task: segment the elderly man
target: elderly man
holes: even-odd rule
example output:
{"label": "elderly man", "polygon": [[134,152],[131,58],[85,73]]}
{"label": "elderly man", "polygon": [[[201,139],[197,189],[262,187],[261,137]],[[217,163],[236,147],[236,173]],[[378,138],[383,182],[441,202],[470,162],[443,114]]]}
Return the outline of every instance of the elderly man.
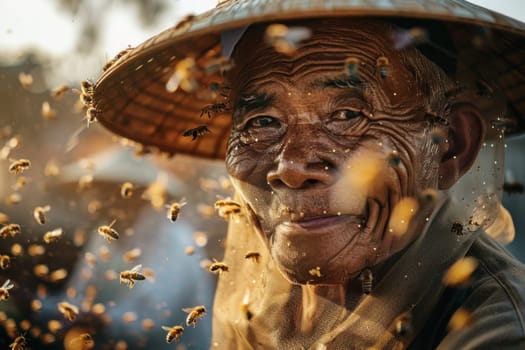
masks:
{"label": "elderly man", "polygon": [[[505,61],[519,89],[504,91],[513,100],[523,89],[523,75],[516,66],[525,53],[523,42],[525,26],[466,3],[438,1],[432,4],[404,3],[400,9],[350,2],[337,5],[324,1],[306,6],[293,1],[268,2],[230,1],[205,15],[183,22],[116,60],[94,87],[94,103],[88,106],[103,124],[120,134],[169,152],[180,152],[215,158],[225,155],[226,166],[237,193],[235,205],[242,206],[242,214],[230,222],[224,261],[228,268],[220,277],[215,298],[212,348],[227,349],[449,349],[494,348],[519,349],[525,347],[525,268],[490,236],[513,235],[511,219],[498,202],[500,158],[475,162],[480,151],[497,155],[505,129],[519,124],[518,115],[505,114],[505,102],[498,84],[507,82],[486,76],[478,52],[486,52],[486,63],[511,46],[516,57]],[[393,16],[401,14],[419,19],[418,26]],[[498,31],[459,22],[493,25]],[[211,101],[201,112],[196,107],[200,101]],[[441,16],[451,23],[429,21]],[[472,175],[458,180],[471,169]]]}

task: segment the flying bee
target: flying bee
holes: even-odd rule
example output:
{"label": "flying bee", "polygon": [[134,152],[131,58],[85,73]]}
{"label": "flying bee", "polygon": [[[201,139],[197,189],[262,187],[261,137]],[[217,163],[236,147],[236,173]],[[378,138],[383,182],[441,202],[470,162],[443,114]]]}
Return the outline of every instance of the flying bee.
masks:
{"label": "flying bee", "polygon": [[171,222],[175,222],[177,219],[180,212],[180,210],[183,206],[187,204],[187,203],[184,198],[179,202],[175,202],[170,205],[167,205],[168,210],[166,216]]}
{"label": "flying bee", "polygon": [[416,46],[423,43],[428,41],[429,36],[427,30],[421,27],[413,27],[409,29],[401,29],[397,30],[392,33],[392,39],[394,43],[394,48],[399,50],[410,46]]}
{"label": "flying bee", "polygon": [[17,175],[30,168],[31,164],[30,160],[26,159],[20,159],[16,160],[13,160],[9,167],[9,172],[15,173]]}
{"label": "flying bee", "polygon": [[88,107],[86,111],[85,118],[87,122],[87,127],[91,126],[89,125],[97,121],[97,117],[99,114],[99,110],[94,107]]}
{"label": "flying bee", "polygon": [[248,321],[250,321],[254,315],[253,316],[253,312],[250,309],[250,303],[251,305],[250,296],[250,291],[251,290],[247,289],[243,297],[243,299],[240,306],[242,312]]}
{"label": "flying bee", "polygon": [[147,278],[143,274],[138,271],[142,268],[142,265],[140,264],[135,266],[130,270],[126,270],[121,272],[120,275],[120,283],[126,283],[129,288],[132,289],[136,281],[140,280],[144,280]]}
{"label": "flying bee", "polygon": [[90,94],[81,93],[80,96],[80,100],[83,105],[84,106],[90,108],[88,107],[92,107],[93,101],[93,96]]}
{"label": "flying bee", "polygon": [[200,125],[200,126],[184,131],[183,136],[187,137],[191,136],[192,137],[192,141],[196,140],[199,137],[203,135],[212,132],[204,125]]}
{"label": "flying bee", "polygon": [[207,114],[208,118],[211,119],[213,113],[215,115],[224,111],[228,108],[227,107],[226,103],[216,103],[214,104],[208,105],[202,108],[200,116],[202,117],[205,114]]}
{"label": "flying bee", "polygon": [[246,259],[251,259],[253,262],[258,263],[259,263],[261,255],[257,252],[249,252],[243,257]]}
{"label": "flying bee", "polygon": [[206,74],[212,74],[216,72],[219,72],[222,76],[226,72],[232,69],[235,65],[234,61],[229,57],[220,57],[215,59],[214,59],[209,62],[204,66],[204,70]]}
{"label": "flying bee", "polygon": [[185,312],[189,313],[186,319],[186,324],[187,326],[191,326],[196,327],[197,320],[202,319],[207,313],[206,309],[204,305],[199,305],[201,306],[196,306],[192,308],[183,308],[182,310]]}
{"label": "flying bee", "polygon": [[470,326],[473,321],[473,316],[471,312],[463,307],[460,307],[451,317],[447,326],[450,332],[460,330],[469,326]]}
{"label": "flying bee", "polygon": [[238,202],[228,199],[223,199],[215,202],[214,206],[218,213],[218,215],[226,219],[227,220],[231,218],[231,216],[236,215],[241,213],[241,206]]}
{"label": "flying bee", "polygon": [[133,195],[134,185],[130,182],[126,182],[121,185],[120,193],[123,198],[129,198]]}
{"label": "flying bee", "polygon": [[41,114],[44,120],[55,120],[57,119],[57,115],[55,110],[53,109],[48,101],[44,101],[42,104],[41,110]]}
{"label": "flying bee", "polygon": [[310,28],[297,26],[293,27],[289,27],[283,24],[271,24],[266,29],[264,38],[267,44],[272,45],[276,51],[285,54],[293,54],[297,49],[301,41],[305,40],[311,37],[312,32]]}
{"label": "flying bee", "polygon": [[27,183],[27,178],[23,176],[19,176],[16,181],[16,183],[13,187],[14,190],[17,191],[23,188],[24,188]]}
{"label": "flying bee", "polygon": [[47,218],[46,213],[47,212],[50,210],[50,206],[48,205],[42,207],[40,206],[38,206],[34,209],[33,214],[34,217],[38,224],[43,225],[47,222]]}
{"label": "flying bee", "polygon": [[116,54],[115,59],[117,60],[123,57],[129,53],[129,52],[133,50],[133,47],[129,46],[124,49],[123,49]]}
{"label": "flying bee", "polygon": [[65,84],[64,84],[57,87],[51,92],[51,96],[56,100],[58,100],[62,98],[65,93],[69,90],[69,86]]}
{"label": "flying bee", "polygon": [[384,79],[385,78],[389,75],[389,59],[384,56],[380,56],[376,61],[376,66],[378,70],[381,77],[382,78]]}
{"label": "flying bee", "polygon": [[164,330],[168,332],[166,336],[166,341],[169,345],[173,340],[178,341],[180,337],[184,332],[184,328],[181,326],[177,325],[172,327],[162,326],[161,328]]}
{"label": "flying bee", "polygon": [[195,59],[191,57],[188,57],[183,59],[176,64],[175,69],[173,73],[168,80],[165,87],[168,92],[173,92],[177,91],[179,87],[186,92],[189,93],[193,92],[198,87],[198,83],[194,77],[194,73],[196,68],[196,64]]}
{"label": "flying bee", "polygon": [[11,223],[13,224],[8,224],[1,228],[0,231],[0,237],[5,239],[6,238],[10,235],[12,237],[13,237],[21,233],[21,226],[18,224],[17,224]]}
{"label": "flying bee", "polygon": [[450,232],[454,233],[459,236],[463,235],[463,226],[460,222],[456,221],[452,224]]}
{"label": "flying bee", "polygon": [[19,82],[20,82],[23,88],[27,90],[28,89],[32,86],[33,82],[33,77],[32,75],[27,73],[22,72],[18,74]]}
{"label": "flying bee", "polygon": [[45,233],[43,237],[44,242],[47,244],[53,243],[58,241],[61,237],[63,233],[63,232],[62,228],[59,228],[52,230]]}
{"label": "flying bee", "polygon": [[359,70],[360,62],[358,58],[354,57],[348,57],[344,62],[344,73],[351,78],[359,79]]}
{"label": "flying bee", "polygon": [[413,331],[412,320],[412,315],[408,312],[402,314],[395,320],[394,327],[394,333],[397,339],[398,338],[405,338],[409,336]]}
{"label": "flying bee", "polygon": [[0,300],[8,300],[9,298],[9,290],[13,288],[15,286],[11,283],[10,282],[9,278],[8,280],[6,280],[0,289]]}
{"label": "flying bee", "polygon": [[229,271],[229,267],[224,262],[220,262],[214,259],[214,262],[210,265],[209,270],[211,272],[221,274],[224,272],[225,272]]}
{"label": "flying bee", "polygon": [[9,345],[10,349],[11,350],[24,350],[24,349],[27,344],[25,337],[21,335],[19,335],[19,336],[15,338],[13,342]]}
{"label": "flying bee", "polygon": [[115,219],[109,224],[111,225],[103,225],[98,227],[98,233],[105,238],[108,243],[111,243],[111,240],[116,240],[119,238],[119,234],[116,230],[111,227],[116,223],[116,219]]}
{"label": "flying bee", "polygon": [[503,185],[503,191],[509,194],[509,195],[513,193],[523,193],[524,191],[524,185],[518,182],[504,182]]}
{"label": "flying bee", "polygon": [[373,280],[373,275],[370,269],[366,268],[362,272],[360,276],[362,288],[363,293],[367,295],[371,293]]}
{"label": "flying bee", "polygon": [[5,270],[10,267],[11,263],[11,261],[10,256],[6,255],[1,255],[0,258],[0,268],[3,270]]}
{"label": "flying bee", "polygon": [[75,320],[79,313],[79,311],[78,307],[65,301],[61,302],[57,305],[59,311],[68,321],[72,321]]}

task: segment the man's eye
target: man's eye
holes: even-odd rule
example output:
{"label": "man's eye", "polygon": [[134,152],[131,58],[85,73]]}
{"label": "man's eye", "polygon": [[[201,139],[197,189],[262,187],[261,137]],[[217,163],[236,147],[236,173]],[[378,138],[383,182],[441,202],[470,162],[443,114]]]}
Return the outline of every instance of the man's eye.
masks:
{"label": "man's eye", "polygon": [[331,118],[337,120],[348,120],[356,118],[362,116],[362,113],[359,111],[357,111],[345,109],[346,110],[339,110],[333,113],[332,112]]}
{"label": "man's eye", "polygon": [[272,117],[268,116],[258,116],[260,117],[255,117],[251,119],[246,123],[246,127],[251,128],[260,128],[272,126],[277,126],[279,122],[278,121],[278,120]]}

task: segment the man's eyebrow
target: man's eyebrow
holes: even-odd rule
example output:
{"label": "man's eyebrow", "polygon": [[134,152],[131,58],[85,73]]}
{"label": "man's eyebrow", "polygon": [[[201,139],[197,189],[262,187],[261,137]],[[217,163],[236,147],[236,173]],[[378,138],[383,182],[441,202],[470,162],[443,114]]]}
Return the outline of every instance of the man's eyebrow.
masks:
{"label": "man's eyebrow", "polygon": [[334,88],[345,89],[352,88],[361,91],[365,88],[366,83],[358,77],[345,75],[345,76],[317,79],[310,84],[310,88],[314,89],[321,88],[329,87]]}
{"label": "man's eyebrow", "polygon": [[234,112],[242,112],[244,113],[259,109],[265,108],[272,104],[276,96],[262,93],[257,94],[253,94],[246,96],[241,97],[234,107]]}

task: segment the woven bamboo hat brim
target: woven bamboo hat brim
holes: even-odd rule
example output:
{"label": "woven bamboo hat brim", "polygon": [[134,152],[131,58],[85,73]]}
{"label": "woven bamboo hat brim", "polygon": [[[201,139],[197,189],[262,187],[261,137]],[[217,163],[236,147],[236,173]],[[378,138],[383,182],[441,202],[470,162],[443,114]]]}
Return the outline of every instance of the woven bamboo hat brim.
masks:
{"label": "woven bamboo hat brim", "polygon": [[[364,17],[407,18],[441,22],[445,24],[457,47],[472,46],[479,33],[491,34],[481,54],[470,58],[469,67],[473,69],[489,70],[495,75],[508,103],[506,117],[515,121],[514,133],[525,129],[525,24],[490,10],[459,0],[389,0],[381,1],[359,0],[230,0],[219,3],[216,8],[197,16],[190,16],[180,23],[147,40],[136,48],[127,50],[121,57],[115,59],[94,85],[92,107],[96,108],[97,118],[100,123],[114,133],[163,152],[188,154],[208,158],[224,158],[231,127],[231,119],[228,111],[202,115],[202,109],[210,104],[224,102],[221,95],[211,91],[221,84],[222,78],[218,71],[207,75],[204,68],[210,61],[221,57],[221,32],[255,23],[283,21],[295,19],[330,17]],[[166,88],[166,83],[173,74],[176,64],[187,57],[194,57],[198,69],[195,77],[198,87],[190,93],[180,89],[170,93]],[[205,124],[210,132],[195,138],[182,135],[187,131]]]}

